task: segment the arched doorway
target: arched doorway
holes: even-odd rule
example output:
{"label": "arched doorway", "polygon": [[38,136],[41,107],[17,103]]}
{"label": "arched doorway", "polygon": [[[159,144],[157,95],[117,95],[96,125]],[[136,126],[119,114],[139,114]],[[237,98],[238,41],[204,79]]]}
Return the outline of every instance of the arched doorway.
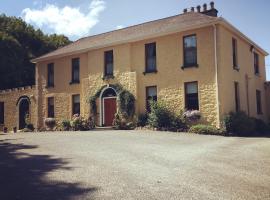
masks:
{"label": "arched doorway", "polygon": [[100,124],[103,126],[107,126],[105,127],[111,126],[113,125],[113,121],[116,113],[117,111],[117,105],[116,101],[117,97],[117,94],[114,88],[108,87],[101,92],[100,97]]}
{"label": "arched doorway", "polygon": [[26,123],[25,119],[26,115],[30,113],[29,111],[30,107],[30,101],[28,97],[21,97],[18,101],[17,105],[18,105],[19,116],[19,120],[18,122],[19,126],[19,130],[24,129],[26,125]]}

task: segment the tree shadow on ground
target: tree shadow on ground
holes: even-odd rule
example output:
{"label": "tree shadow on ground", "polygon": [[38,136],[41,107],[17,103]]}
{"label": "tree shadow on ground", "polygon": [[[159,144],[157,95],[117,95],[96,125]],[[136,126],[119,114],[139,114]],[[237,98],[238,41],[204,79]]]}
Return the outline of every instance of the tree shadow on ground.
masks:
{"label": "tree shadow on ground", "polygon": [[71,168],[65,167],[68,163],[61,159],[53,158],[48,155],[34,155],[21,152],[19,151],[22,150],[38,148],[38,146],[34,146],[21,144],[13,144],[5,140],[0,140],[0,199],[3,200],[57,200],[59,199],[63,200],[80,199],[85,195],[90,198],[97,189],[98,188],[84,188],[78,183],[70,183],[48,180],[47,181],[45,176],[49,173],[60,169],[69,170]]}

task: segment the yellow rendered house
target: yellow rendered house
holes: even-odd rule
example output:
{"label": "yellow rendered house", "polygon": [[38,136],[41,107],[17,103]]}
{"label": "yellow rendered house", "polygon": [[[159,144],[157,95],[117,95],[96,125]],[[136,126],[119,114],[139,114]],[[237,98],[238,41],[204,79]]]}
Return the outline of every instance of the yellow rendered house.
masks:
{"label": "yellow rendered house", "polygon": [[52,117],[58,120],[69,119],[75,114],[79,112],[82,116],[89,117],[91,110],[88,99],[99,91],[101,91],[96,101],[97,107],[96,122],[98,126],[111,126],[114,115],[117,111],[116,99],[118,95],[115,86],[120,85],[132,93],[136,100],[136,114],[144,113],[147,108],[147,99],[151,98],[164,101],[175,113],[185,109],[194,110],[200,110],[205,122],[219,127],[224,116],[231,111],[244,111],[250,116],[268,121],[270,94],[266,80],[265,58],[268,53],[242,33],[235,27],[223,18],[218,16],[218,11],[211,2],[210,7],[206,5],[189,10],[185,9],[182,14],[113,31],[80,39],[69,45],[35,59],[31,61],[36,63],[36,85],[27,87],[0,91],[0,124],[10,129],[14,127],[23,128],[25,124],[24,117],[25,113],[29,113],[31,121],[36,128],[43,128],[45,118]]}

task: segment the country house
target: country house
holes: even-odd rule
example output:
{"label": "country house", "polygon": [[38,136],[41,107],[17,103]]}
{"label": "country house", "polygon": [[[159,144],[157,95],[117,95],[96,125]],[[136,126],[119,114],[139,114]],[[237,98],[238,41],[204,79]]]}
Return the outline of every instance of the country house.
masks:
{"label": "country house", "polygon": [[118,95],[116,87],[120,85],[134,95],[136,102],[136,114],[144,113],[148,108],[149,99],[162,100],[175,112],[183,110],[200,110],[205,122],[219,127],[224,116],[231,111],[244,111],[250,116],[267,121],[270,113],[270,88],[266,82],[265,57],[269,54],[222,17],[218,17],[218,10],[212,4],[184,10],[182,14],[137,25],[101,34],[87,37],[78,40],[69,45],[32,60],[36,65],[36,85],[24,88],[11,89],[0,92],[0,124],[11,130],[14,126],[21,130],[25,125],[25,115],[29,112],[29,118],[36,128],[43,128],[45,118],[54,118],[58,120],[69,119],[76,113],[86,117],[90,115],[91,109],[89,102],[90,97],[99,94],[96,100],[97,110],[95,118],[98,126],[111,126],[117,109],[116,99]]}

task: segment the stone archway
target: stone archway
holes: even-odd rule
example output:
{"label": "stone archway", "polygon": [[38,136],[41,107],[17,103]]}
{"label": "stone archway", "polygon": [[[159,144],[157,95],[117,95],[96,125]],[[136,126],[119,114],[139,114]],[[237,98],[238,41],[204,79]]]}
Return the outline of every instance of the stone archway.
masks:
{"label": "stone archway", "polygon": [[18,107],[18,124],[19,130],[24,129],[26,125],[26,121],[25,118],[27,114],[30,114],[30,101],[28,97],[21,97],[18,101],[17,105]]}
{"label": "stone archway", "polygon": [[112,126],[115,115],[117,111],[117,93],[115,89],[111,87],[107,87],[103,89],[100,94],[100,114],[101,112],[100,119],[100,124],[103,126]]}

